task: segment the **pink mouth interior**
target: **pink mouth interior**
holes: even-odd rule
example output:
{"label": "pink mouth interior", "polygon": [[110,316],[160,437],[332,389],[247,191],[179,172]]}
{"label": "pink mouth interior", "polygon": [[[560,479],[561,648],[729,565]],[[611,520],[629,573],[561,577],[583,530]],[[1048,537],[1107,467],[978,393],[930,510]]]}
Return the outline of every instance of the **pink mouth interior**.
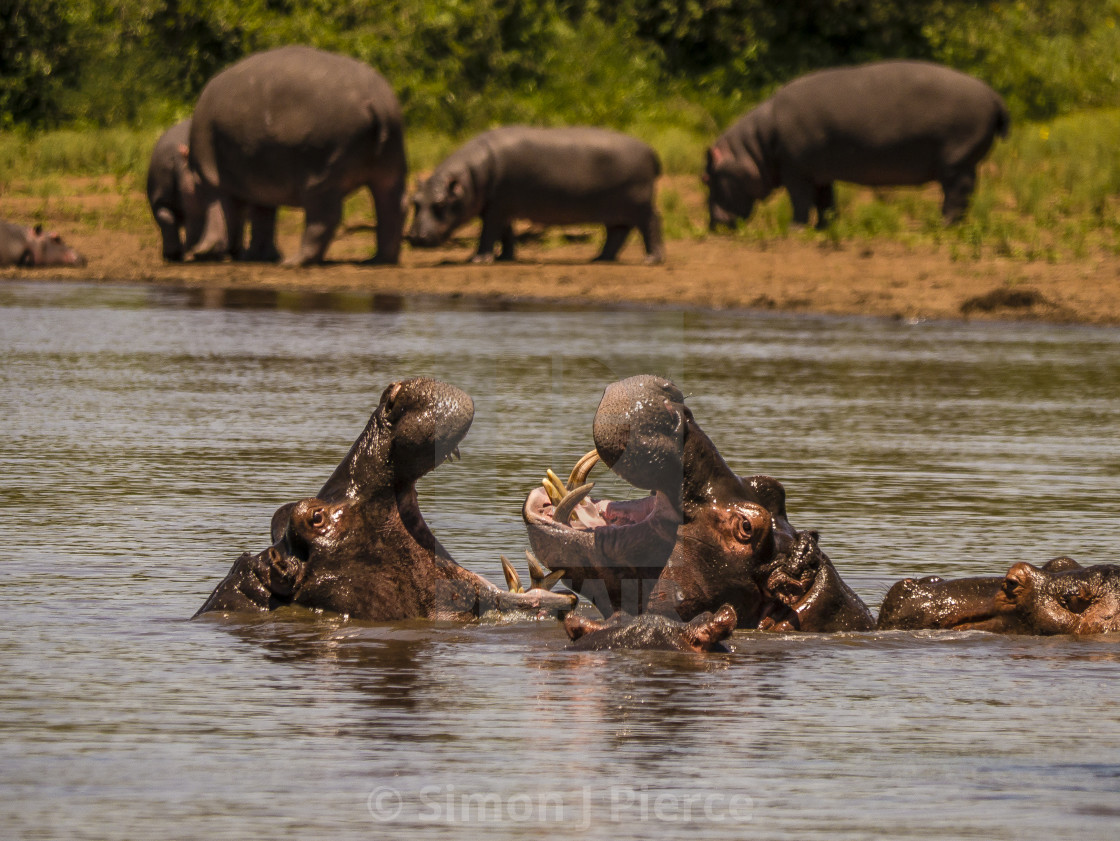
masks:
{"label": "pink mouth interior", "polygon": [[605,526],[622,526],[631,525],[649,520],[658,506],[658,499],[656,495],[650,495],[641,499],[617,502],[608,500],[593,500],[586,496],[576,507],[571,521],[567,523],[557,523],[553,518],[554,508],[544,487],[537,487],[528,497],[526,511],[533,518],[576,530],[588,531]]}

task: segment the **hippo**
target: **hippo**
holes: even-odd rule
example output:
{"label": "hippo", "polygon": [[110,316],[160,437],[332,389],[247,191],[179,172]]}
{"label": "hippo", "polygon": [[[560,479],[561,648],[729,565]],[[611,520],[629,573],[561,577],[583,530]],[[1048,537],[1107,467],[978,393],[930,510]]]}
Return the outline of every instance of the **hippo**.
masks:
{"label": "hippo", "polygon": [[300,252],[291,262],[304,265],[321,262],[340,222],[344,198],[362,185],[370,189],[377,217],[377,250],[372,263],[397,263],[403,232],[406,168],[401,107],[389,83],[372,68],[354,59],[303,46],[288,46],[251,55],[216,75],[205,85],[195,108],[189,134],[189,162],[205,206],[218,199],[225,218],[225,228],[209,213],[203,237],[187,254],[188,260],[231,250],[225,230],[240,232],[247,207],[272,208],[271,214],[260,210],[261,233],[254,230],[250,252],[255,258],[268,259],[277,206],[302,206],[307,217]]}
{"label": "hippo", "polygon": [[[977,630],[1009,634],[1032,634],[1029,625],[997,599],[1005,583],[1005,578],[1000,576],[981,576],[947,580],[937,576],[899,580],[888,591],[881,604],[876,627],[880,630],[924,630],[928,629]],[[1082,568],[1074,559],[1063,556],[1048,561],[1043,567],[1046,572],[1055,573]]]}
{"label": "hippo", "polygon": [[387,387],[364,430],[316,496],[286,504],[276,511],[271,521],[272,546],[257,554],[242,554],[197,613],[263,611],[294,604],[359,619],[385,621],[415,618],[466,621],[493,612],[563,613],[575,606],[576,595],[532,588],[525,592],[507,592],[456,563],[428,528],[419,507],[415,482],[445,461],[459,458],[459,445],[473,421],[473,400],[458,388],[426,377],[398,381]]}
{"label": "hippo", "polygon": [[52,232],[44,233],[41,224],[31,228],[0,220],[0,266],[18,266],[23,267],[46,266],[85,266],[86,259],[74,249],[64,244],[59,234]]}
{"label": "hippo", "polygon": [[446,241],[456,229],[478,216],[482,218],[482,230],[474,262],[492,263],[496,243],[501,240],[500,260],[515,259],[513,220],[525,219],[544,225],[600,223],[606,226],[606,241],[596,261],[615,261],[631,229],[637,227],[644,241],[647,263],[662,263],[665,257],[661,221],[654,204],[656,180],[662,169],[655,150],[635,138],[605,129],[586,127],[540,128],[507,125],[476,136],[444,160],[426,180],[421,182],[411,199],[415,214],[407,237],[413,247],[434,247]]}
{"label": "hippo", "polygon": [[685,621],[727,603],[735,610],[739,627],[755,628],[763,614],[764,598],[756,577],[765,564],[794,547],[798,536],[786,516],[784,487],[769,476],[740,477],[731,470],[684,403],[684,395],[670,380],[643,374],[607,386],[592,425],[597,455],[612,471],[636,487],[653,492],[649,498],[622,505],[587,498],[586,485],[571,492],[573,497],[552,504],[543,490],[533,491],[522,509],[532,548],[542,562],[565,573],[564,581],[592,600],[605,615],[624,608],[630,613],[645,610]]}
{"label": "hippo", "polygon": [[701,652],[728,652],[722,641],[730,637],[737,624],[736,611],[729,605],[723,605],[716,612],[703,612],[686,623],[657,614],[647,613],[634,617],[620,610],[604,621],[591,619],[572,612],[564,617],[563,626],[572,643],[569,648],[576,650],[612,650],[616,649]]}
{"label": "hippo", "polygon": [[800,531],[792,551],[778,555],[769,563],[760,568],[760,586],[766,601],[765,613],[758,625],[760,630],[817,632],[868,631],[876,627],[875,619],[863,601],[840,577],[828,556],[818,547],[819,535],[817,531]]}
{"label": "hippo", "polygon": [[[202,236],[206,225],[210,225],[213,232],[228,240],[230,253],[235,259],[272,262],[280,258],[275,245],[275,231],[276,209],[252,205],[249,210],[249,218],[252,228],[252,239],[248,250],[242,250],[243,232],[239,230],[230,234],[226,228],[226,220],[216,199],[203,207],[197,177],[189,168],[189,134],[192,121],[188,118],[176,124],[161,135],[154,146],[148,169],[146,188],[150,207],[161,234],[163,260],[182,261],[185,252],[193,249]],[[211,253],[197,257],[216,257],[220,254]]]}
{"label": "hippo", "polygon": [[823,70],[795,79],[738,120],[709,147],[704,178],[709,187],[710,230],[732,223],[735,217],[749,218],[754,203],[783,185],[789,192],[795,224],[808,224],[811,207],[816,207],[818,228],[824,228],[835,203],[833,181],[846,181],[869,186],[918,185],[936,180],[943,188],[942,214],[947,224],[963,217],[975,185],[977,166],[990,149],[996,136],[1006,137],[1010,120],[1004,101],[984,82],[947,67],[920,61],[886,61],[851,67]]}
{"label": "hippo", "polygon": [[1013,615],[1033,634],[1048,635],[1062,634],[1089,635],[1120,631],[1120,565],[1104,564],[1087,567],[1063,568],[1056,571],[1020,562],[1010,568],[995,599],[996,607]]}

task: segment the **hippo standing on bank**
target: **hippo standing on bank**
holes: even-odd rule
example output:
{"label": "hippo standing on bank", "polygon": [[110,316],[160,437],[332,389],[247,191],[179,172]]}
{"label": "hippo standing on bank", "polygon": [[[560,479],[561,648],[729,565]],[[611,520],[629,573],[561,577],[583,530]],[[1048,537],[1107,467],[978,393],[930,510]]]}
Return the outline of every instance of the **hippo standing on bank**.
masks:
{"label": "hippo standing on bank", "polygon": [[817,209],[817,226],[823,228],[834,205],[833,181],[846,181],[869,186],[910,185],[938,182],[944,191],[942,214],[948,224],[962,217],[975,186],[976,168],[997,136],[1006,136],[1010,119],[1002,99],[985,83],[948,67],[917,61],[889,61],[815,72],[790,82],[731,126],[708,151],[705,179],[709,186],[710,228],[732,223],[735,217],[748,218],[755,203],[783,185],[789,191],[795,224],[808,224],[811,208]]}
{"label": "hippo standing on bank", "polygon": [[[197,245],[207,227],[220,239],[228,241],[229,252],[235,259],[270,262],[280,259],[275,244],[275,223],[277,208],[251,205],[248,217],[252,227],[252,240],[248,250],[242,250],[243,231],[228,232],[219,201],[212,199],[207,205],[197,177],[189,168],[189,134],[192,121],[188,117],[163,133],[154,145],[147,176],[146,187],[150,208],[161,234],[163,260],[178,261]],[[223,256],[218,253],[200,256]]]}
{"label": "hippo standing on bank", "polygon": [[664,262],[664,246],[660,218],[655,207],[655,182],[662,169],[654,149],[635,138],[609,130],[587,127],[543,128],[512,126],[494,129],[477,136],[446,158],[426,181],[421,182],[412,198],[414,217],[407,239],[415,247],[434,247],[446,241],[456,229],[479,216],[483,222],[475,262],[492,262],[496,243],[501,240],[500,260],[514,260],[515,242],[512,222],[526,219],[542,225],[605,224],[607,238],[597,261],[614,261],[632,228],[637,228],[645,245],[647,264]]}
{"label": "hippo standing on bank", "polygon": [[455,386],[423,377],[395,382],[385,390],[365,429],[316,496],[282,506],[271,519],[272,546],[258,554],[242,554],[198,612],[265,611],[290,603],[373,621],[419,618],[466,621],[493,611],[565,612],[575,606],[576,596],[539,589],[509,593],[456,563],[428,528],[419,507],[415,482],[442,463],[458,457],[458,446],[473,421],[473,401]]}
{"label": "hippo standing on bank", "polygon": [[52,232],[44,233],[41,226],[28,227],[0,220],[0,267],[9,266],[31,267],[40,266],[85,266],[86,259],[74,249],[64,244],[59,234]]}
{"label": "hippo standing on bank", "polygon": [[[377,250],[373,263],[397,263],[403,231],[403,200],[406,176],[402,113],[396,97],[388,82],[370,67],[354,59],[302,46],[289,46],[252,55],[219,73],[205,85],[195,109],[189,137],[190,167],[198,177],[203,198],[218,198],[230,232],[240,232],[246,209],[254,205],[262,207],[297,206],[305,209],[306,223],[299,255],[292,262],[304,265],[321,262],[341,220],[344,197],[363,185],[371,191],[377,218]],[[221,225],[207,224],[202,240],[188,252],[188,259],[225,251],[231,247]],[[253,239],[259,251],[272,236],[254,231]]]}

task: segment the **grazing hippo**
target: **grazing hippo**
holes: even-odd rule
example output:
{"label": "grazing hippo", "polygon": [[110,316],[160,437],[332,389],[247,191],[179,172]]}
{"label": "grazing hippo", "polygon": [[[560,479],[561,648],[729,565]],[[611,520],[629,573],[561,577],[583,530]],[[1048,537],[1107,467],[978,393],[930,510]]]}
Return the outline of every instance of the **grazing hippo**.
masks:
{"label": "grazing hippo", "polygon": [[1006,136],[1010,119],[1002,99],[982,81],[946,67],[919,61],[889,61],[815,72],[790,82],[731,126],[708,151],[705,179],[709,187],[710,229],[750,215],[754,203],[783,185],[789,191],[795,223],[807,225],[811,208],[816,207],[818,227],[824,227],[834,203],[833,181],[846,181],[869,186],[918,185],[936,180],[944,188],[943,217],[949,224],[962,218],[975,185],[977,164],[988,152],[996,135]]}
{"label": "grazing hippo", "polygon": [[494,129],[475,137],[443,161],[413,195],[414,217],[407,239],[415,247],[434,247],[446,241],[456,229],[478,216],[483,223],[475,262],[493,262],[495,244],[501,239],[501,260],[514,260],[513,220],[526,219],[544,225],[599,223],[606,225],[606,241],[596,261],[614,261],[632,228],[637,228],[643,239],[649,264],[665,260],[660,218],[654,206],[655,182],[662,168],[654,149],[632,137],[604,129],[584,127],[540,128],[513,126]]}
{"label": "grazing hippo", "polygon": [[[1006,578],[998,576],[985,576],[946,580],[937,576],[928,576],[919,579],[909,578],[898,581],[888,591],[881,604],[877,624],[878,630],[919,630],[928,629],[981,630],[999,633],[1019,634],[1031,632],[1022,620],[996,601]],[[1042,569],[1054,573],[1082,568],[1077,562],[1067,557],[1058,557],[1046,563]]]}
{"label": "grazing hippo", "polygon": [[617,649],[706,652],[728,652],[722,641],[730,637],[738,622],[734,609],[729,605],[723,605],[716,611],[702,613],[686,623],[655,614],[645,613],[635,618],[624,612],[617,612],[605,621],[594,620],[570,612],[563,620],[564,628],[573,643],[569,648],[577,650],[613,650]]}
{"label": "grazing hippo", "polygon": [[575,596],[531,588],[528,592],[504,592],[482,577],[458,565],[430,531],[419,508],[415,482],[446,460],[458,458],[458,446],[474,419],[472,398],[453,386],[423,377],[394,383],[386,389],[366,428],[316,496],[283,506],[274,515],[271,526],[273,545],[257,555],[243,554],[197,613],[213,611],[269,610],[290,603],[376,621],[414,618],[468,620],[492,611],[566,611],[575,606]]}
{"label": "grazing hippo", "polygon": [[643,609],[684,620],[728,603],[736,611],[739,627],[754,628],[761,617],[764,598],[756,580],[761,567],[794,545],[797,537],[785,513],[785,493],[780,483],[764,475],[744,479],[733,473],[684,403],[684,395],[673,383],[658,376],[640,375],[607,386],[592,425],[597,454],[618,476],[637,487],[652,491],[652,498],[626,505],[585,499],[590,489],[586,484],[554,504],[534,490],[523,509],[531,544],[538,557],[594,602],[605,615],[622,608],[635,613]]}
{"label": "grazing hippo", "polygon": [[797,541],[790,551],[779,555],[760,569],[760,585],[767,602],[764,615],[758,626],[760,630],[818,632],[867,631],[875,628],[875,620],[868,608],[858,596],[840,577],[828,556],[819,549],[817,532],[803,531],[798,533]]}
{"label": "grazing hippo", "polygon": [[995,599],[997,608],[1009,612],[1027,627],[1027,633],[1048,635],[1059,634],[1088,635],[1120,631],[1120,565],[1106,564],[1084,567],[1065,568],[1055,571],[1018,562],[1009,570]]}
{"label": "grazing hippo", "polygon": [[[147,176],[147,192],[150,208],[161,233],[163,259],[171,261],[182,261],[185,252],[193,249],[202,236],[206,225],[210,225],[214,234],[229,242],[229,251],[236,259],[272,262],[280,258],[275,243],[276,208],[251,206],[249,216],[252,227],[252,240],[248,251],[242,250],[243,231],[227,232],[225,219],[217,199],[203,206],[198,178],[189,168],[189,134],[192,120],[186,119],[164,132],[154,145]],[[212,253],[204,256],[222,256]]]}
{"label": "grazing hippo", "polygon": [[[204,87],[195,109],[189,137],[189,160],[203,198],[220,200],[229,232],[240,232],[247,207],[273,208],[273,216],[262,213],[260,235],[255,226],[250,253],[267,260],[266,243],[273,241],[268,221],[275,222],[274,208],[295,205],[305,209],[306,224],[299,255],[293,262],[304,265],[322,261],[342,216],[343,199],[362,185],[371,191],[377,218],[377,251],[373,262],[397,263],[403,231],[403,205],[406,171],[401,108],[388,82],[372,68],[354,59],[302,46],[290,46],[251,55],[216,75]],[[210,216],[202,239],[187,255],[189,259],[230,249],[224,228]]]}
{"label": "grazing hippo", "polygon": [[36,266],[85,266],[86,260],[80,253],[63,243],[60,236],[55,232],[44,233],[40,225],[31,228],[0,220],[0,267],[7,266],[31,267]]}

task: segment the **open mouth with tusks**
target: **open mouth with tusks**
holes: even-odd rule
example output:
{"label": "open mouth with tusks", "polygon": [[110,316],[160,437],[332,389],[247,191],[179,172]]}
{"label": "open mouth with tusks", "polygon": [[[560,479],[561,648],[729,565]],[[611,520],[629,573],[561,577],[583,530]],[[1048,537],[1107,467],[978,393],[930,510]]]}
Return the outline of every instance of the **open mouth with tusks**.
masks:
{"label": "open mouth with tusks", "polygon": [[579,459],[566,481],[549,469],[541,485],[529,494],[522,509],[531,547],[530,566],[536,576],[559,576],[566,585],[592,601],[606,615],[623,608],[632,614],[642,611],[645,599],[671,555],[681,518],[666,495],[658,491],[638,500],[613,501],[590,496],[595,484],[587,479],[600,458],[595,450]]}

